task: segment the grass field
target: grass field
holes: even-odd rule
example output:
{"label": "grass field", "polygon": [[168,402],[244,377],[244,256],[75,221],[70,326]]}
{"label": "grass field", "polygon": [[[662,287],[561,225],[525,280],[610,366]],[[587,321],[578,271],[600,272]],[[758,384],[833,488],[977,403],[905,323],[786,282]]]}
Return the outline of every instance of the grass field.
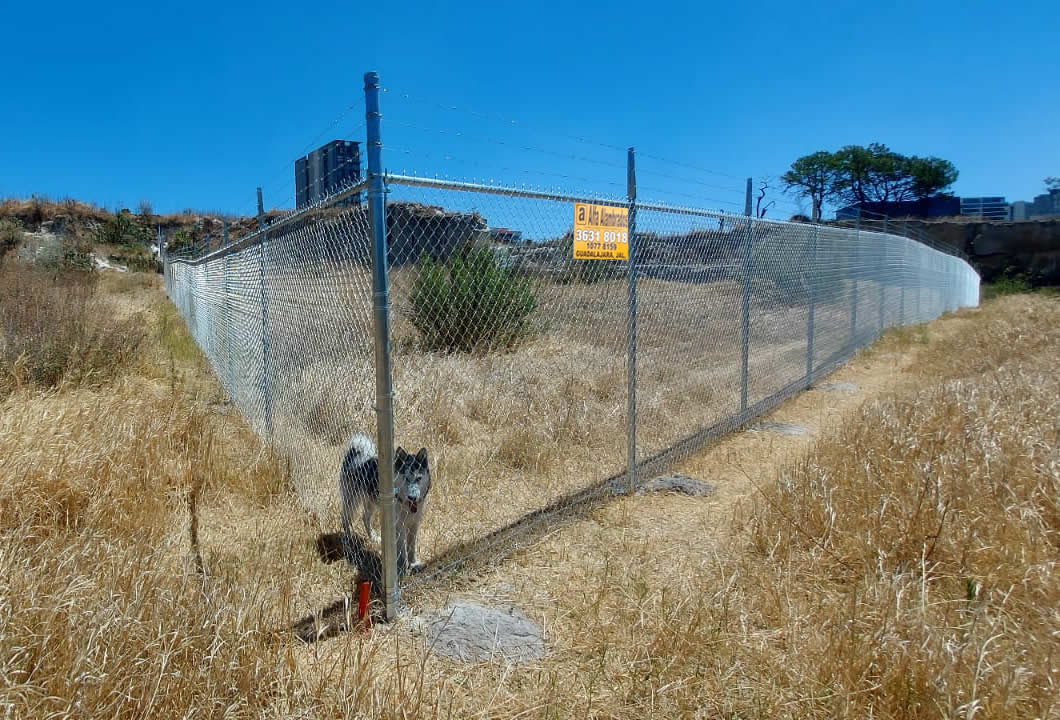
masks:
{"label": "grass field", "polygon": [[[0,706],[12,717],[568,717],[1057,717],[1060,584],[1055,577],[1060,525],[1058,474],[1060,307],[1056,300],[1015,294],[915,329],[892,333],[837,374],[858,380],[859,396],[795,397],[777,415],[815,427],[814,440],[771,439],[746,432],[688,459],[679,470],[719,485],[716,498],[700,502],[674,497],[621,498],[526,545],[506,563],[419,594],[414,611],[429,611],[456,595],[516,603],[545,627],[549,656],[531,666],[459,665],[434,656],[408,621],[305,646],[288,632],[291,623],[335,600],[352,579],[341,563],[321,564],[314,543],[332,521],[313,509],[306,479],[261,445],[230,403],[152,276],[106,276],[76,293],[77,314],[10,313],[12,297],[55,298],[56,280],[7,267],[0,283],[5,349],[28,333],[79,338],[75,349],[40,364],[64,371],[29,375],[32,342],[3,357],[0,399]],[[481,499],[487,465],[469,449],[487,419],[508,401],[436,357],[426,366],[396,365],[397,383],[445,448],[431,524],[462,515],[473,533],[497,513],[498,498]],[[478,371],[534,390],[529,408],[511,401],[503,425],[513,435],[498,463],[512,470],[542,467],[547,482],[588,484],[591,462],[549,440],[547,457],[526,451],[530,419],[571,431],[621,405],[608,383],[544,387],[544,357],[572,367],[588,359],[615,364],[614,355],[564,342],[565,351],[543,342],[501,359],[482,358]],[[606,454],[625,439],[604,434],[567,437]],[[503,492],[515,505],[541,491],[530,484]],[[134,344],[119,362],[100,363],[118,341]],[[330,480],[316,489],[318,503],[332,503]],[[665,438],[668,427],[649,423],[645,431]],[[681,399],[693,415],[700,398]],[[409,379],[429,380],[416,395]]]}

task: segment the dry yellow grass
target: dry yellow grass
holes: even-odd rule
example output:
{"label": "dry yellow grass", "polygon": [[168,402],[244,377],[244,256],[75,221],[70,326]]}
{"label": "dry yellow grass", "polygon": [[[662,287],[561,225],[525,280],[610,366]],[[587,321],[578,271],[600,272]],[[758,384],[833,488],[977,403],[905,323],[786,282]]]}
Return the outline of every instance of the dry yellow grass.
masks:
{"label": "dry yellow grass", "polygon": [[[750,471],[750,479],[702,477],[725,484],[713,502],[664,497],[622,499],[527,545],[502,566],[418,594],[417,612],[441,606],[453,593],[514,601],[545,626],[551,654],[532,666],[459,665],[436,658],[409,622],[303,646],[282,629],[349,591],[349,570],[319,563],[314,546],[322,522],[305,502],[304,480],[260,445],[233,410],[151,282],[124,281],[108,299],[118,320],[143,306],[149,334],[133,373],[90,388],[18,389],[0,405],[0,706],[13,717],[514,717],[1056,717],[1058,620],[1057,399],[1058,304],[1037,298],[1013,297],[938,323],[953,332],[904,333],[854,363],[897,392],[875,396],[832,433],[826,427],[812,449],[776,474]],[[525,354],[476,359],[476,371],[527,388],[526,396],[492,390],[441,356],[408,371],[406,398],[424,418],[420,432],[447,447],[436,471],[443,480],[428,524],[463,517],[479,533],[498,504],[493,468],[506,467],[502,496],[536,498],[543,480],[586,484],[596,477],[555,436],[609,453],[609,435],[586,434],[583,421],[623,401],[613,382],[542,370],[546,356],[570,368],[586,356],[542,344],[532,368]],[[481,458],[470,448],[498,416],[509,422],[496,458]],[[334,502],[328,463],[321,461],[320,503]],[[198,509],[198,548],[190,543],[192,499]],[[326,395],[315,396],[324,428],[330,425]],[[342,452],[325,438],[318,440],[321,454]],[[688,472],[710,468],[691,457]]]}

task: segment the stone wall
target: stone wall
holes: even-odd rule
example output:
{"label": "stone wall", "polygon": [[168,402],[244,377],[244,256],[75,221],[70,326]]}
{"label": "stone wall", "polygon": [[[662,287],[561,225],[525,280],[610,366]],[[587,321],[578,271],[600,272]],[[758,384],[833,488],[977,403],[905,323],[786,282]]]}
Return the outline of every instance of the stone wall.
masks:
{"label": "stone wall", "polygon": [[909,221],[911,225],[925,230],[938,240],[961,250],[969,256],[985,282],[990,282],[1006,271],[1025,275],[1032,284],[1038,286],[1060,286],[1060,219],[1012,222]]}

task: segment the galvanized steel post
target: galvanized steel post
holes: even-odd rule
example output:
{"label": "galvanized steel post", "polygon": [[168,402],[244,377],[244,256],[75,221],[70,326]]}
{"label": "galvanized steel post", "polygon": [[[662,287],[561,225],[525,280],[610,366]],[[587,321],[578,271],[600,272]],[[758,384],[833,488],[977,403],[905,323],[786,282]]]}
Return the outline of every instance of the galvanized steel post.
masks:
{"label": "galvanized steel post", "polygon": [[[269,336],[268,296],[266,286],[267,248],[268,234],[266,230],[258,241],[259,258],[260,293],[262,316],[262,349],[263,383],[262,390],[265,427],[268,438],[272,440],[274,427],[273,422],[273,408],[271,388],[271,352]],[[258,187],[257,194],[259,231],[264,231],[264,216],[263,209],[262,188]]]}
{"label": "galvanized steel post", "polygon": [[627,454],[629,491],[631,495],[634,491],[636,482],[636,371],[637,349],[637,253],[636,230],[636,200],[637,192],[635,168],[635,148],[629,147],[627,155],[627,189],[628,211],[627,225],[628,263],[627,271],[628,285],[627,402]]}
{"label": "galvanized steel post", "polygon": [[157,226],[157,239],[159,260],[162,267],[163,279],[163,284],[167,294],[169,294],[169,273],[166,260],[165,249],[165,245],[160,225]]}
{"label": "galvanized steel post", "polygon": [[888,261],[889,263],[889,243],[886,237],[877,240],[873,242],[880,250],[880,261],[877,268],[877,274],[880,297],[878,312],[878,331],[877,335],[882,335],[885,325],[885,312],[886,284],[889,274]]}
{"label": "galvanized steel post", "polygon": [[905,327],[905,308],[906,282],[907,284],[906,272],[908,248],[907,240],[903,238],[901,241],[902,245],[901,263],[899,275],[900,279],[900,301],[899,320],[898,327]]}
{"label": "galvanized steel post", "polygon": [[743,258],[743,282],[741,324],[741,382],[740,409],[741,413],[746,411],[748,406],[750,327],[750,307],[753,235],[753,223],[751,218],[752,202],[751,198],[752,190],[752,178],[747,178],[746,183],[745,198],[746,234],[744,239]]}
{"label": "galvanized steel post", "polygon": [[373,293],[378,455],[385,616],[388,621],[396,618],[400,600],[398,583],[399,561],[395,529],[394,462],[394,428],[389,305],[388,248],[385,193],[382,163],[381,114],[379,108],[379,77],[375,71],[364,74],[365,103],[366,107],[367,195],[373,243]]}
{"label": "galvanized steel post", "polygon": [[233,367],[235,343],[233,337],[233,327],[230,276],[231,255],[227,255],[221,260],[224,264],[223,275],[224,290],[223,305],[223,315],[225,324],[226,358],[226,374],[223,382],[231,400],[235,403],[234,391],[236,386]]}
{"label": "galvanized steel post", "polygon": [[807,284],[808,292],[807,346],[806,371],[806,379],[808,384],[812,378],[814,351],[816,285],[818,280],[817,275],[817,245],[819,226],[815,222],[810,240],[809,257],[809,276]]}
{"label": "galvanized steel post", "polygon": [[859,294],[859,282],[861,257],[860,240],[860,218],[861,212],[859,207],[856,220],[855,229],[852,275],[852,288],[851,333],[851,342],[856,344],[857,334],[857,317]]}
{"label": "galvanized steel post", "polygon": [[[916,284],[914,288],[916,292],[914,308],[914,324],[918,323],[922,320],[921,311],[921,300],[922,290],[924,283],[924,269],[919,261],[916,263],[917,273]],[[903,228],[902,232],[907,241],[910,241],[908,229],[908,219],[903,220]],[[917,248],[919,254],[919,248]]]}

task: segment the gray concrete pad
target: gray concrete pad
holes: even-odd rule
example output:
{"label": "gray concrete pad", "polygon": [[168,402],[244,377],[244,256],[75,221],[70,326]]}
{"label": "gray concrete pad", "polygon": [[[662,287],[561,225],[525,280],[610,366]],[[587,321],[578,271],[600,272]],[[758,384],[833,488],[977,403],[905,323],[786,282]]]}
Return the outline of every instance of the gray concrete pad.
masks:
{"label": "gray concrete pad", "polygon": [[800,425],[788,423],[771,421],[763,421],[750,426],[749,431],[754,432],[771,432],[788,436],[802,436],[809,435],[810,431],[807,427]]}
{"label": "gray concrete pad", "polygon": [[427,619],[425,629],[429,646],[436,653],[460,662],[479,662],[501,660],[512,663],[524,663],[539,659],[546,654],[542,627],[513,606],[487,607],[467,601],[456,601]]}
{"label": "gray concrete pad", "polygon": [[854,393],[857,392],[858,388],[856,384],[851,382],[834,382],[814,386],[813,389],[825,392]]}
{"label": "gray concrete pad", "polygon": [[687,476],[672,474],[649,479],[638,486],[636,490],[637,495],[653,492],[673,492],[693,496],[701,497],[713,495],[716,489],[713,485],[699,481]]}

